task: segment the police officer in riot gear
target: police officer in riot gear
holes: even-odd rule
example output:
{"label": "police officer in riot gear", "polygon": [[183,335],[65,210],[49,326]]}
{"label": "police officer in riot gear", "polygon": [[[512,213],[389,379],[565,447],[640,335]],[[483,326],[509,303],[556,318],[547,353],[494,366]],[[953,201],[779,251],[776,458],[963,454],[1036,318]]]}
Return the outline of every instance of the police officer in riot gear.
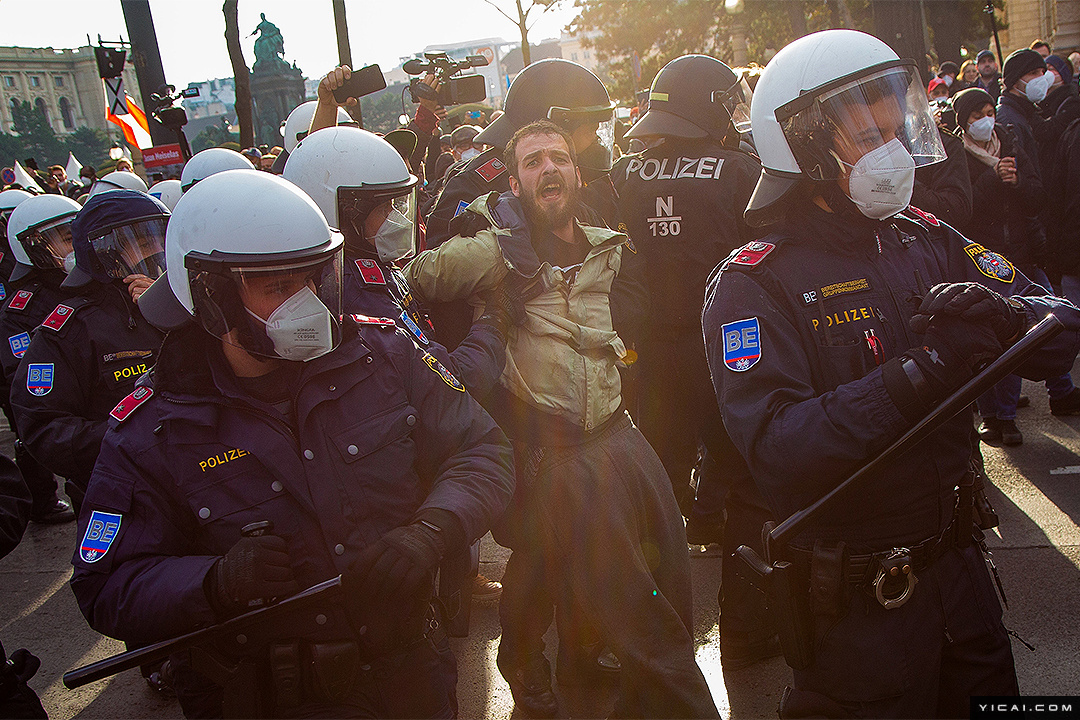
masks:
{"label": "police officer in riot gear", "polygon": [[243,154],[227,148],[214,147],[205,149],[196,154],[186,162],[183,168],[180,180],[180,190],[184,194],[197,183],[209,176],[219,172],[234,169],[256,169],[251,161]]}
{"label": "police officer in riot gear", "polygon": [[[510,449],[504,435],[445,366],[394,326],[361,315],[341,315],[342,239],[303,191],[279,176],[247,169],[217,173],[187,192],[167,227],[168,297],[188,314],[188,323],[169,333],[154,372],[115,408],[82,514],[72,587],[89,624],[107,635],[142,642],[164,639],[240,614],[249,607],[341,575],[343,600],[246,630],[242,641],[219,644],[179,667],[180,699],[192,699],[187,683],[208,677],[221,687],[184,711],[268,717],[449,717],[456,715],[456,663],[430,611],[433,570],[445,555],[465,550],[505,508],[513,488]],[[150,294],[145,309],[155,320],[160,309]],[[239,674],[217,671],[238,666]]]}
{"label": "police officer in riot gear", "polygon": [[[691,544],[723,543],[727,559],[740,544],[759,546],[761,526],[770,516],[754,486],[747,467],[727,436],[713,394],[701,392],[711,384],[700,329],[701,304],[708,275],[730,252],[755,237],[742,215],[761,168],[755,158],[739,149],[740,133],[748,131],[750,91],[744,80],[721,61],[702,55],[687,55],[672,61],[659,71],[651,87],[649,109],[626,135],[648,141],[648,149],[619,160],[610,174],[619,196],[620,217],[646,265],[652,307],[639,344],[637,421],[664,464],[687,519],[687,539]],[[731,561],[725,561],[721,597],[721,658],[726,668],[736,669],[778,652],[774,633],[766,622],[759,598]],[[720,473],[700,472],[696,503],[689,482],[701,442]],[[728,520],[724,524],[725,494]]]}
{"label": "police officer in riot gear", "polygon": [[[29,196],[24,199],[6,220],[11,263],[9,291],[0,315],[0,336],[7,339],[7,346],[0,349],[0,365],[3,375],[1,391],[3,395],[2,405],[12,430],[18,432],[9,401],[11,385],[21,359],[29,346],[31,333],[52,312],[56,305],[71,295],[71,290],[60,287],[67,274],[63,259],[71,260],[71,223],[82,208],[77,202],[61,195]],[[21,440],[15,439],[15,459],[33,496],[32,521],[49,523],[72,522],[76,517],[69,505],[57,497],[57,484],[51,471],[32,457]],[[6,191],[3,196],[22,191]]]}
{"label": "police officer in riot gear", "polygon": [[[771,59],[755,90],[751,111],[753,137],[764,167],[745,217],[753,224],[771,224],[769,235],[732,253],[709,282],[703,319],[708,357],[724,424],[778,518],[783,518],[816,500],[901,434],[1047,313],[1053,311],[1067,329],[1020,366],[1020,373],[1037,380],[1071,368],[1079,343],[1080,311],[1032,283],[999,254],[967,240],[929,214],[908,205],[916,167],[943,160],[944,154],[915,62],[901,61],[883,41],[852,30],[828,30],[797,39]],[[969,696],[1016,694],[1017,684],[1010,644],[973,520],[968,464],[972,453],[970,415],[962,412],[849,495],[844,504],[812,521],[789,547],[773,547],[774,559],[790,561],[798,578],[792,599],[811,621],[793,625],[814,651],[810,663],[794,669],[794,682],[781,699],[780,717],[961,717],[969,712]]]}
{"label": "police officer in riot gear", "polygon": [[46,234],[23,241],[38,268],[49,262],[59,269],[74,254],[74,264],[61,286],[72,290],[71,296],[55,305],[33,334],[12,382],[12,405],[20,436],[32,455],[57,474],[67,478],[67,491],[78,511],[106,429],[110,409],[133,389],[136,379],[152,366],[163,335],[142,317],[136,299],[164,269],[163,240],[169,212],[163,204],[142,192],[117,189],[92,196],[70,224],[72,249],[57,247]]}
{"label": "police officer in riot gear", "polygon": [[[282,175],[302,189],[319,205],[331,226],[339,229],[345,240],[343,303],[345,312],[392,318],[423,347],[436,343],[436,333],[428,314],[412,294],[397,264],[415,255],[418,230],[417,207],[417,180],[395,149],[384,139],[358,128],[337,126],[313,132],[295,147]],[[481,315],[464,341],[451,353],[452,370],[460,376],[472,395],[481,401],[493,387],[503,369],[509,314],[504,305],[493,303],[490,311]]]}

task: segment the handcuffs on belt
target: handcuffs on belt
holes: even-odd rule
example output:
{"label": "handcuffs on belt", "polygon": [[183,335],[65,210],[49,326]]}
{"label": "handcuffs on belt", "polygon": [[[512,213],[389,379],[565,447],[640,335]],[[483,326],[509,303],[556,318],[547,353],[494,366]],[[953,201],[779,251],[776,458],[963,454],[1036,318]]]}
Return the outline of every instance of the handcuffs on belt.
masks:
{"label": "handcuffs on belt", "polygon": [[[904,605],[910,598],[918,580],[912,566],[911,551],[907,548],[894,548],[888,555],[879,561],[881,566],[874,581],[875,598],[886,609],[895,609]],[[897,595],[885,596],[885,586],[890,578],[899,578],[902,574],[907,576],[905,587]]]}

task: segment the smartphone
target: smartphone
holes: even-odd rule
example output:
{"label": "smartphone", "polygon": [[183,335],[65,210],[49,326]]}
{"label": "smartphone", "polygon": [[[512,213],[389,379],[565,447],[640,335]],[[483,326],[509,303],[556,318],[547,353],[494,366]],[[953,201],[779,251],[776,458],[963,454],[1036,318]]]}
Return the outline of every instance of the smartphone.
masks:
{"label": "smartphone", "polygon": [[340,87],[334,90],[333,94],[336,101],[340,104],[344,103],[350,98],[359,98],[386,88],[386,83],[380,68],[376,63],[351,72],[350,78]]}

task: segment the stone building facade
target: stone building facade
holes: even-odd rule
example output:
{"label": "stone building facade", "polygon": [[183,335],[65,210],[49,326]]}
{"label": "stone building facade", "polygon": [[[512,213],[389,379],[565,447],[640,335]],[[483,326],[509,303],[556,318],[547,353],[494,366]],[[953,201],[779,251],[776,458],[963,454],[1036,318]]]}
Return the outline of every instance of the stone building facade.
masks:
{"label": "stone building facade", "polygon": [[[92,47],[87,46],[74,49],[0,47],[0,130],[11,133],[13,127],[12,102],[27,101],[44,112],[54,130],[59,134],[68,134],[82,125],[116,134],[117,127],[106,120],[104,113],[105,96]],[[141,97],[134,67],[129,62],[124,69],[123,76],[127,93],[136,100]]]}
{"label": "stone building facade", "polygon": [[1037,37],[1050,43],[1055,53],[1065,56],[1074,51],[1080,50],[1080,0],[1006,0],[1004,17],[1009,27],[999,32],[1003,53],[1008,54],[1014,50],[1026,47]]}

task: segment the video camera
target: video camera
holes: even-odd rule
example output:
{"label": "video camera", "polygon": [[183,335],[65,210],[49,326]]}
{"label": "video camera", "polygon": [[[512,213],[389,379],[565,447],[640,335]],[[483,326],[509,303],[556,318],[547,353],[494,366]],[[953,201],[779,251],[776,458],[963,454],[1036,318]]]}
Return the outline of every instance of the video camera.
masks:
{"label": "video camera", "polygon": [[182,98],[191,98],[200,96],[200,92],[198,86],[190,86],[177,92],[174,85],[166,84],[159,87],[156,92],[151,94],[150,99],[153,104],[149,114],[163,126],[174,132],[181,147],[181,152],[185,161],[192,156],[189,144],[183,131],[183,127],[188,121],[186,110],[181,106],[175,106],[174,102]]}
{"label": "video camera", "polygon": [[426,62],[419,59],[413,59],[404,63],[403,70],[410,75],[434,74],[438,84],[434,89],[419,78],[414,78],[410,81],[409,88],[413,101],[418,103],[421,98],[434,101],[443,106],[449,106],[473,102],[480,102],[486,99],[486,78],[481,75],[459,76],[460,72],[467,68],[486,66],[489,62],[483,55],[471,55],[460,61],[451,60],[445,52],[438,53],[425,53]]}
{"label": "video camera", "polygon": [[931,109],[938,118],[938,123],[941,128],[950,133],[955,133],[957,129],[957,119],[951,98],[935,98],[929,102]]}

